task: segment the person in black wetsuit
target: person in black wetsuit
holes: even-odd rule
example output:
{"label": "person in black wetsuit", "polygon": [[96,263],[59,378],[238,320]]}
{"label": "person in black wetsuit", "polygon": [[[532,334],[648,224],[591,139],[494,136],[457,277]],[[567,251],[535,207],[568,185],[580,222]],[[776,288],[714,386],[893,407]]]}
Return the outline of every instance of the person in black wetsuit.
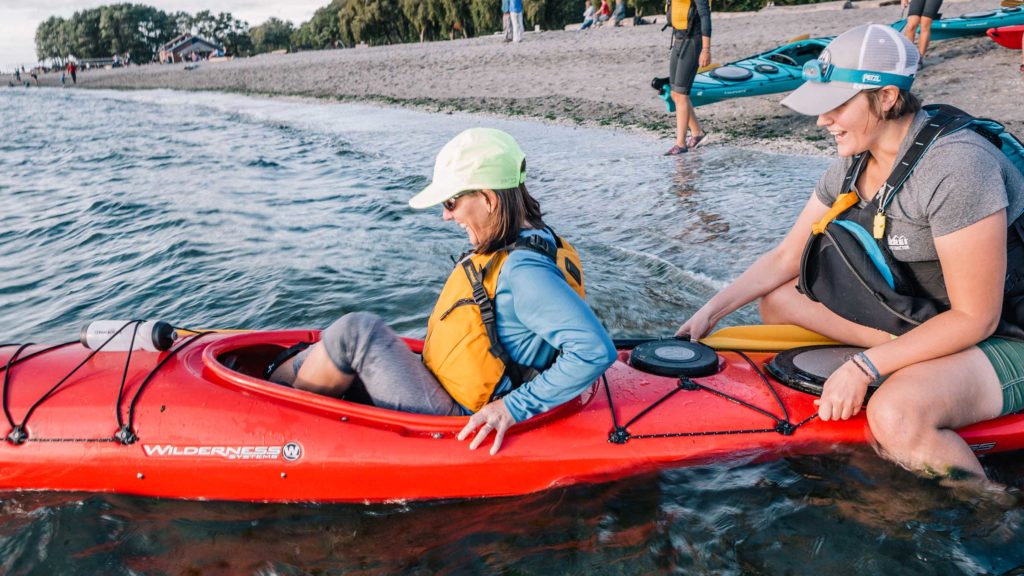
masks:
{"label": "person in black wetsuit", "polygon": [[667,0],[667,14],[673,30],[673,40],[670,61],[670,78],[671,96],[676,105],[676,143],[665,155],[676,155],[684,153],[696,146],[705,138],[706,134],[697,121],[689,95],[698,68],[709,64],[711,60],[711,39],[712,25],[708,0]]}
{"label": "person in black wetsuit", "polygon": [[[903,8],[909,7],[906,25],[903,31],[906,36],[911,42],[916,44],[923,60],[930,40],[931,27],[934,20],[939,18],[939,12],[943,0],[900,0]],[[919,27],[921,34],[916,34]]]}

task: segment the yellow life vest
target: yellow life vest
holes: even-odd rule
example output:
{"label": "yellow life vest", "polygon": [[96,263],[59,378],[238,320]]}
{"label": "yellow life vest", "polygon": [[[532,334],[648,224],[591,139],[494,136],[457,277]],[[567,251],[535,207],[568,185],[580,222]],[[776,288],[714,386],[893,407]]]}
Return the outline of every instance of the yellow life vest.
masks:
{"label": "yellow life vest", "polygon": [[[698,17],[696,11],[695,0],[667,0],[666,5],[666,9],[668,20],[674,30],[683,32],[689,30],[690,21]],[[709,10],[711,5],[711,0],[709,0]]]}
{"label": "yellow life vest", "polygon": [[533,235],[521,239],[514,245],[491,254],[471,254],[463,258],[455,267],[447,280],[428,321],[428,329],[423,351],[423,361],[450,395],[460,404],[475,413],[490,401],[503,376],[508,373],[515,387],[521,384],[534,370],[514,362],[498,339],[493,298],[501,269],[511,251],[517,249],[529,249],[543,253],[554,260],[569,284],[581,297],[585,297],[581,261],[575,249],[556,235],[556,247],[539,236]]}

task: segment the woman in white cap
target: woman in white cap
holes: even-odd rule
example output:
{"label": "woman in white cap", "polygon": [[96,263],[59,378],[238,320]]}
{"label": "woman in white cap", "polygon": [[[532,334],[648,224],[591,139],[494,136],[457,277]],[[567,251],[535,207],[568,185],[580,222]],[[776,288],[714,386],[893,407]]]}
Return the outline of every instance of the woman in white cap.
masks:
{"label": "woman in white cap", "polygon": [[509,427],[577,397],[617,359],[613,342],[583,299],[583,275],[577,252],[543,223],[539,203],[529,194],[525,185],[525,156],[513,137],[497,129],[473,128],[461,133],[443,147],[436,160],[432,183],[408,202],[418,209],[441,205],[443,217],[463,227],[473,248],[453,269],[430,316],[422,358],[411,350],[376,314],[348,313],[322,332],[320,342],[268,370],[273,381],[340,398],[359,381],[374,406],[433,415],[472,415],[459,436],[460,441],[477,431],[469,448],[474,449],[494,431],[491,453],[497,452]]}
{"label": "woman in white cap", "polygon": [[724,316],[759,298],[764,323],[796,324],[843,342],[867,348],[841,365],[826,381],[818,406],[821,420],[849,419],[860,412],[870,384],[882,382],[867,406],[868,424],[884,455],[913,470],[944,475],[959,471],[985,476],[978,459],[953,429],[1024,409],[1024,352],[1020,279],[1024,272],[1019,218],[1024,210],[1024,177],[998,149],[972,129],[952,130],[965,116],[927,113],[909,90],[919,63],[919,50],[905,37],[887,26],[863,25],[836,37],[819,58],[804,67],[805,84],[782,102],[799,113],[818,116],[817,124],[834,135],[839,156],[823,175],[787,236],[694,314],[678,330],[679,336],[702,337]]}

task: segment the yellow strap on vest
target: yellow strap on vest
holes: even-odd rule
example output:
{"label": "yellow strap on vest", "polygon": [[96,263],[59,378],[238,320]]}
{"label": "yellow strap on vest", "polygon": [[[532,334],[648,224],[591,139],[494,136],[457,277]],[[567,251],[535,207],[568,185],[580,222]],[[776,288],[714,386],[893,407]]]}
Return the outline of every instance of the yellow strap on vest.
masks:
{"label": "yellow strap on vest", "polygon": [[812,225],[812,233],[816,235],[823,233],[827,225],[834,220],[841,214],[859,202],[859,198],[856,193],[852,192],[841,194],[837,197],[829,211],[816,223]]}

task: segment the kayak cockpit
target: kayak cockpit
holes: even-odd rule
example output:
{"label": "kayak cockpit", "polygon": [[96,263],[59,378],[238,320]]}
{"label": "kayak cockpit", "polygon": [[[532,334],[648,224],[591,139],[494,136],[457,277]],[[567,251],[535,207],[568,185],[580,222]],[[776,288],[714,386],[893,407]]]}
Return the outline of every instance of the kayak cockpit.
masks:
{"label": "kayak cockpit", "polygon": [[[319,331],[293,330],[233,334],[208,343],[202,355],[204,377],[214,383],[250,395],[263,397],[291,407],[352,423],[389,429],[407,435],[451,436],[465,427],[468,417],[437,416],[407,413],[381,408],[351,400],[333,398],[276,384],[263,379],[264,368],[283,350],[299,342],[315,342],[319,340]],[[535,427],[580,411],[594,395],[595,385],[578,398],[548,412],[517,425],[513,430],[518,432]],[[413,351],[418,353],[422,351],[422,342],[418,340],[404,339]]]}

